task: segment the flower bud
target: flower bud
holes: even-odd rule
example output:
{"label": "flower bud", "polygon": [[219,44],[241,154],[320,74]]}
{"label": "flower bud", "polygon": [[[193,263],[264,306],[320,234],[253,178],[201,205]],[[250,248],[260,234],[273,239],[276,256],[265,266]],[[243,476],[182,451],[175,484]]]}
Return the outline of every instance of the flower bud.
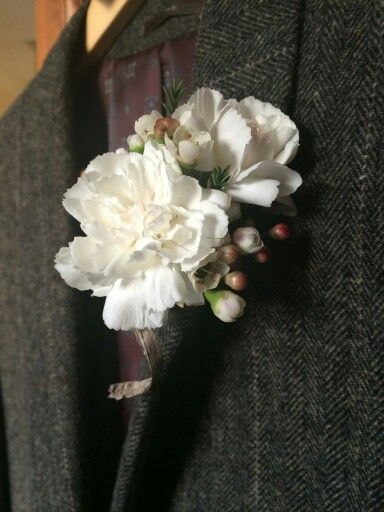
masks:
{"label": "flower bud", "polygon": [[247,276],[244,272],[240,271],[232,271],[226,275],[224,279],[224,283],[232,289],[236,291],[242,291],[247,285]]}
{"label": "flower bud", "polygon": [[278,223],[269,230],[269,233],[270,237],[276,240],[285,240],[289,238],[290,234],[289,228],[286,224],[282,223]]}
{"label": "flower bud", "polygon": [[217,248],[217,252],[218,251],[220,255],[220,259],[230,266],[234,265],[238,260],[239,256],[239,252],[237,248],[237,247],[232,244],[228,244]]}
{"label": "flower bud", "polygon": [[170,117],[162,117],[156,120],[154,127],[154,134],[159,138],[164,138],[165,134],[168,134],[171,138],[179,125],[179,121]]}
{"label": "flower bud", "polygon": [[144,141],[141,136],[137,134],[132,134],[134,135],[130,135],[127,139],[128,146],[130,151],[133,152],[141,153],[142,155],[144,148]]}
{"label": "flower bud", "polygon": [[232,322],[243,315],[246,304],[246,301],[241,297],[228,290],[224,290],[214,291],[210,290],[205,292],[205,297],[210,304],[214,315],[224,322]]}
{"label": "flower bud", "polygon": [[255,258],[258,263],[265,263],[269,261],[270,257],[270,252],[268,248],[264,246],[264,247],[259,250],[255,255]]}
{"label": "flower bud", "polygon": [[194,164],[196,163],[198,158],[200,154],[200,147],[192,142],[188,141],[181,141],[178,146],[179,160],[182,163],[193,168]]}
{"label": "flower bud", "polygon": [[263,247],[263,243],[261,239],[258,231],[253,227],[242,227],[237,229],[236,229],[232,236],[233,243],[239,248],[242,253],[246,254],[250,254],[254,253],[258,251]]}

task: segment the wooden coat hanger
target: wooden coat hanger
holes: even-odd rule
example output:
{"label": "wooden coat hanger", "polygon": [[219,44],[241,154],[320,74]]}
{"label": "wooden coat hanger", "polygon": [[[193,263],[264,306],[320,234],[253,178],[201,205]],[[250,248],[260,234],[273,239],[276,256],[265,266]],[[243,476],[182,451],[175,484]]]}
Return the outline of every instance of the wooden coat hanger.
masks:
{"label": "wooden coat hanger", "polygon": [[81,76],[85,75],[99,59],[103,57],[119,34],[128,23],[132,20],[139,9],[145,2],[145,0],[91,0],[88,7],[86,17],[85,28],[84,54],[81,60],[78,70]]}
{"label": "wooden coat hanger", "polygon": [[[119,34],[124,28],[134,17],[137,12],[147,0],[91,0],[87,10],[85,26],[85,30],[84,53],[76,70],[76,77],[80,79],[85,76],[98,60],[102,58],[111,46]],[[148,20],[147,30],[153,29],[171,16],[197,14],[201,8],[202,0],[175,0],[174,3],[153,19]]]}

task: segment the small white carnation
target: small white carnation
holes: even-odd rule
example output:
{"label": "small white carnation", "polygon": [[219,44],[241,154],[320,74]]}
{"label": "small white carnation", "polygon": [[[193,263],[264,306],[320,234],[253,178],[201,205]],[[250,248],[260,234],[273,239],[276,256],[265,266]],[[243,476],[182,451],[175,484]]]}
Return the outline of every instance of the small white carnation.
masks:
{"label": "small white carnation", "polygon": [[228,169],[230,178],[225,188],[234,201],[270,207],[274,200],[282,201],[296,191],[302,182],[300,175],[286,166],[293,158],[297,151],[299,140],[298,130],[294,123],[278,109],[251,96],[239,102],[233,99],[225,100],[221,92],[207,88],[200,88],[193,94],[187,103],[177,108],[172,116],[180,122],[180,130],[195,130],[210,135],[210,142],[207,151],[201,151],[196,157],[196,168],[201,171],[210,171],[214,168]]}

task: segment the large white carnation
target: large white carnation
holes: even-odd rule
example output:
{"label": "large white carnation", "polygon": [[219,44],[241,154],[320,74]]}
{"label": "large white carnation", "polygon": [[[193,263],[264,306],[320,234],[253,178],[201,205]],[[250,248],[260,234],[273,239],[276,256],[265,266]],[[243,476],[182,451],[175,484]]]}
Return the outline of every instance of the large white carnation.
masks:
{"label": "large white carnation", "polygon": [[264,103],[250,96],[239,102],[233,99],[225,100],[220,92],[214,89],[200,88],[193,94],[187,103],[177,108],[173,115],[183,127],[210,134],[212,143],[200,152],[196,166],[200,171],[210,171],[215,167],[227,168],[230,176],[226,189],[234,201],[254,204],[269,207],[275,199],[286,203],[288,198],[302,183],[300,175],[286,166],[296,154],[300,142],[297,128],[290,118],[268,103]]}
{"label": "large white carnation", "polygon": [[126,330],[132,328],[152,328],[161,326],[167,310],[176,304],[196,305],[204,303],[203,295],[195,290],[187,276],[221,243],[221,239],[227,234],[228,220],[225,210],[229,205],[229,196],[223,192],[203,189],[196,179],[183,175],[173,156],[163,147],[157,147],[147,143],[143,155],[120,150],[99,156],[92,161],[74,186],[66,192],[63,204],[67,211],[80,222],[85,237],[77,237],[66,247],[62,248],[56,256],[55,267],[67,284],[80,290],[91,289],[96,296],[106,296],[103,318],[109,328]]}

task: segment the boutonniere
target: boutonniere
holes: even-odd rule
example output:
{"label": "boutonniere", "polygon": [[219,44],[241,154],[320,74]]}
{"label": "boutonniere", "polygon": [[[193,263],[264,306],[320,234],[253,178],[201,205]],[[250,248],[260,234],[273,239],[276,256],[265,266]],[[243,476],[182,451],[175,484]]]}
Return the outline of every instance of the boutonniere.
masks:
{"label": "boutonniere", "polygon": [[[293,213],[294,206],[290,196],[302,183],[300,175],[286,166],[295,156],[299,143],[298,130],[294,123],[278,109],[251,96],[239,101],[224,98],[219,91],[207,88],[198,89],[185,104],[177,106],[183,90],[179,84],[165,91],[165,116],[154,110],[135,122],[135,134],[128,137],[127,147],[98,156],[92,160],[76,184],[65,193],[63,206],[80,223],[84,236],[77,237],[56,254],[55,267],[67,284],[80,290],[91,290],[94,296],[106,297],[103,314],[104,323],[111,329],[124,330],[136,329],[143,332],[161,327],[170,308],[209,305],[216,316],[225,322],[232,322],[243,314],[246,302],[239,294],[246,285],[247,278],[244,272],[234,269],[240,256],[252,255],[261,263],[269,257],[256,226],[231,228],[231,222],[241,219],[241,204],[246,203]],[[123,387],[114,388],[112,394],[116,398],[136,394],[137,382],[133,389],[125,383]],[[287,225],[277,223],[270,233],[274,238],[283,239],[287,237]],[[140,336],[144,352],[148,352],[144,336]]]}

